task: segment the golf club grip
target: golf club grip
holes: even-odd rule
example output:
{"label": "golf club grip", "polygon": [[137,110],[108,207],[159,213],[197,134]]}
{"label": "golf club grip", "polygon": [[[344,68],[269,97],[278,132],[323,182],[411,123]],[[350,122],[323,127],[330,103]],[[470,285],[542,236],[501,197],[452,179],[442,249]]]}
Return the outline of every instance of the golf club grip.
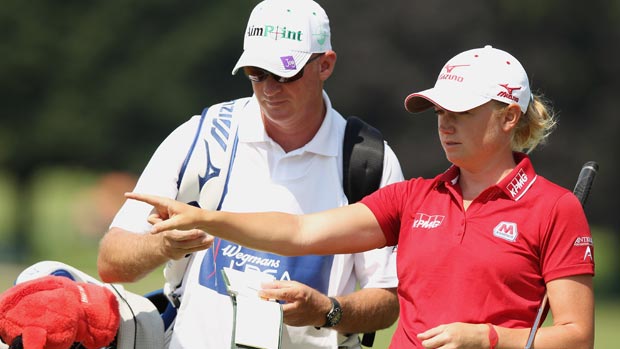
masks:
{"label": "golf club grip", "polygon": [[[573,192],[580,202],[582,206],[584,206],[590,191],[594,178],[598,171],[598,164],[592,160],[584,164],[580,172]],[[538,312],[532,327],[525,346],[525,349],[531,349],[535,338],[536,333],[542,319],[543,314],[544,314],[548,299],[547,293],[545,293],[538,310]]]}
{"label": "golf club grip", "polygon": [[584,206],[589,194],[594,178],[598,171],[598,164],[593,161],[589,161],[583,165],[573,192],[583,206]]}

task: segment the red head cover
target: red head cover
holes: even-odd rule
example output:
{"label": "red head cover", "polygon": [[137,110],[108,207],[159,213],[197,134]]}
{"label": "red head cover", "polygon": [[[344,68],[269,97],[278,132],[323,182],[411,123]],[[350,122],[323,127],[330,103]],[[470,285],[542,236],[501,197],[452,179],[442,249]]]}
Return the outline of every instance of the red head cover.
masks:
{"label": "red head cover", "polygon": [[21,336],[23,347],[30,349],[69,349],[74,342],[80,342],[85,347],[91,349],[99,348],[110,344],[115,337],[120,321],[118,302],[113,293],[105,287],[93,284],[73,281],[65,277],[57,276],[46,276],[19,284],[9,289],[0,295],[0,336],[4,342],[10,345],[17,337]]}

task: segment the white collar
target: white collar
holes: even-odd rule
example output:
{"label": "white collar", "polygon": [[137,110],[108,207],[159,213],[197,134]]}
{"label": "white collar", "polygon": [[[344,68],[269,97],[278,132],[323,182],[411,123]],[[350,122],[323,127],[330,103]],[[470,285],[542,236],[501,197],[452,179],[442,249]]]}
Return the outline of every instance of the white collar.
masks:
{"label": "white collar", "polygon": [[[305,152],[310,152],[327,156],[338,156],[338,150],[337,143],[340,137],[337,136],[337,128],[335,124],[337,119],[328,96],[323,90],[323,99],[326,106],[326,115],[319,129],[313,138],[305,145],[288,153],[291,155],[298,154]],[[254,94],[250,101],[245,107],[239,121],[239,141],[248,143],[259,142],[275,143],[266,133],[261,117],[259,104]]]}

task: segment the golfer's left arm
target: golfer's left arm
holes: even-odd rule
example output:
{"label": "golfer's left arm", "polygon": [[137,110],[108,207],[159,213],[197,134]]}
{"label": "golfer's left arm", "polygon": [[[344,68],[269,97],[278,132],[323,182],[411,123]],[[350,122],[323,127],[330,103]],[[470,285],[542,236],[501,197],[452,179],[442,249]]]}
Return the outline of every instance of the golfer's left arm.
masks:
{"label": "golfer's left arm", "polygon": [[[589,349],[594,348],[594,298],[592,276],[587,274],[556,279],[547,283],[547,290],[553,323],[552,325],[541,327],[536,334],[533,348],[540,349],[562,348]],[[529,331],[509,329],[496,326],[499,338],[497,349],[506,348],[511,348],[526,342]]]}

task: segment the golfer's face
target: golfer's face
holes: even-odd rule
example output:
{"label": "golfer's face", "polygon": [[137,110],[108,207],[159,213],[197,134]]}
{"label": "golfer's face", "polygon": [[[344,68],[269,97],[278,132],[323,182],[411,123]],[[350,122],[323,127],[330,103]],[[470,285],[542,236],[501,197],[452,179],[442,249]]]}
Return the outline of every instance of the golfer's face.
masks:
{"label": "golfer's face", "polygon": [[436,106],[435,111],[438,117],[438,128],[439,138],[447,158],[452,163],[461,167],[483,163],[499,153],[504,153],[510,145],[510,134],[505,132],[502,128],[501,118],[496,115],[497,104],[493,102],[488,102],[476,108],[463,112],[452,112]]}

